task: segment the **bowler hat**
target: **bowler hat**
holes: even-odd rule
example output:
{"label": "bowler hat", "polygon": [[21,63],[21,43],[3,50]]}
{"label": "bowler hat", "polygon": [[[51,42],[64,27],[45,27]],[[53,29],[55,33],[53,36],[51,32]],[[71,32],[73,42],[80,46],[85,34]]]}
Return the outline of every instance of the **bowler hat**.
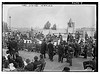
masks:
{"label": "bowler hat", "polygon": [[37,60],[39,58],[36,56],[35,55],[34,60]]}

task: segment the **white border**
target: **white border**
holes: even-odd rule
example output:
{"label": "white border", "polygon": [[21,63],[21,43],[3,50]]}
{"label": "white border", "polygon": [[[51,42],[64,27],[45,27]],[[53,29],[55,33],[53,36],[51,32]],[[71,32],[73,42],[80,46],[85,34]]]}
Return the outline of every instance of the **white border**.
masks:
{"label": "white border", "polygon": [[[2,2],[99,2],[100,0],[0,0],[0,11],[1,11],[1,4],[2,4]],[[98,23],[98,42],[100,42],[99,37],[100,36],[100,33],[99,33],[100,31],[99,30],[100,30],[100,26],[99,25],[100,23]],[[100,54],[99,54],[99,48],[100,48],[99,43],[98,43],[98,56],[99,58],[98,58],[99,60],[98,60],[98,65],[100,65],[99,63],[100,57],[99,56],[100,56]],[[85,74],[88,74],[92,72],[69,72],[73,74],[76,74],[76,73],[85,73]],[[50,73],[57,73],[58,74],[58,73],[62,73],[62,72],[42,72],[43,74],[46,73],[46,74],[49,73],[50,74]],[[24,72],[26,74],[26,73],[30,73],[33,74],[34,73],[34,74],[40,73],[40,72]],[[2,41],[2,38],[1,38],[1,25],[0,25],[0,41]],[[11,74],[11,73],[17,73],[17,72],[7,72],[7,74],[9,73],[9,74]],[[99,17],[100,17],[99,12],[98,12],[98,22],[99,22]],[[0,70],[1,70],[1,61],[0,61]],[[0,48],[1,48],[1,45],[2,43],[0,42]],[[23,72],[18,72],[18,73],[20,73],[20,74],[23,73]],[[99,6],[99,3],[98,3],[98,8],[100,8]],[[6,73],[6,72],[0,72],[3,73],[3,74]],[[2,49],[0,49],[0,54]],[[98,66],[98,71],[100,71]],[[1,56],[0,56],[0,60],[1,60]],[[0,21],[0,24],[1,24],[1,21]],[[97,10],[100,11],[99,9]],[[2,19],[0,18],[0,20]],[[66,73],[66,72],[63,72]],[[98,73],[99,73],[99,72]],[[68,73],[67,74],[68,74]]]}

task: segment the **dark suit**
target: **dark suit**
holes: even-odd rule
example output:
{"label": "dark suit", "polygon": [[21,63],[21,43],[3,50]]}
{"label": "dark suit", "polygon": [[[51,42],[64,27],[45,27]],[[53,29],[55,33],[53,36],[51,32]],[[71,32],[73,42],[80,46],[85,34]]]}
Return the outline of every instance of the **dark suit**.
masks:
{"label": "dark suit", "polygon": [[58,45],[58,62],[61,62],[59,61],[63,62],[63,61],[64,49],[62,45]]}
{"label": "dark suit", "polygon": [[17,56],[19,57],[16,57],[15,62],[17,62],[20,68],[23,68],[24,67],[24,63],[21,56]]}
{"label": "dark suit", "polygon": [[24,69],[27,71],[34,71],[34,66],[33,62],[31,63],[30,63],[27,65],[26,65]]}
{"label": "dark suit", "polygon": [[48,46],[48,50],[49,58],[52,62],[53,60],[53,50],[54,52],[53,44],[49,43]]}
{"label": "dark suit", "polygon": [[46,42],[42,42],[41,46],[41,50],[40,53],[45,57],[43,58],[47,57],[45,55],[47,47],[47,46]]}
{"label": "dark suit", "polygon": [[76,58],[80,55],[79,54],[80,48],[78,43],[75,43],[74,46],[74,50],[75,50],[74,54]]}
{"label": "dark suit", "polygon": [[68,49],[68,55],[67,60],[68,58],[68,63],[69,63],[71,67],[72,65],[72,61],[74,49],[73,48],[69,46]]}
{"label": "dark suit", "polygon": [[8,48],[11,56],[12,54],[13,57],[14,59],[14,54],[19,51],[18,50],[17,42],[14,40],[8,42]]}
{"label": "dark suit", "polygon": [[33,70],[35,70],[36,69],[38,65],[43,64],[39,61],[34,61],[33,65],[34,63],[34,67]]}
{"label": "dark suit", "polygon": [[87,58],[87,53],[88,47],[87,49],[88,45],[85,45],[84,49],[83,53],[84,51],[84,58]]}

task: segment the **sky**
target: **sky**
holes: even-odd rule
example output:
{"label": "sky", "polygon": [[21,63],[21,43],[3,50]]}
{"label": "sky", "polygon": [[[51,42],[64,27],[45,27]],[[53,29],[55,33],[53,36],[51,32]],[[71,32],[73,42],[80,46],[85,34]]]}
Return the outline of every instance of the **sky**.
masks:
{"label": "sky", "polygon": [[62,28],[66,29],[67,27],[68,22],[71,17],[72,20],[75,24],[75,28],[90,27],[94,27],[96,24],[96,7],[93,5],[53,5],[49,7],[48,6],[44,7],[40,6],[37,7],[33,6],[31,7],[19,5],[3,5],[3,21],[7,22],[9,25],[10,23],[9,24],[10,19],[9,21],[9,16],[11,16],[11,23],[11,27],[20,28],[24,27],[27,28],[43,28],[43,27],[48,20],[51,24],[52,27],[55,23],[57,26],[57,28]]}

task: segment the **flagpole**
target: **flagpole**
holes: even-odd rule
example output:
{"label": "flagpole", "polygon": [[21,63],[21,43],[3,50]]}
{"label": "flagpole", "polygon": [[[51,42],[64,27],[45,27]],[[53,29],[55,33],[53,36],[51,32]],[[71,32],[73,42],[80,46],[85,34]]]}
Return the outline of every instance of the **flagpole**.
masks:
{"label": "flagpole", "polygon": [[11,16],[9,16],[9,25],[11,31]]}

